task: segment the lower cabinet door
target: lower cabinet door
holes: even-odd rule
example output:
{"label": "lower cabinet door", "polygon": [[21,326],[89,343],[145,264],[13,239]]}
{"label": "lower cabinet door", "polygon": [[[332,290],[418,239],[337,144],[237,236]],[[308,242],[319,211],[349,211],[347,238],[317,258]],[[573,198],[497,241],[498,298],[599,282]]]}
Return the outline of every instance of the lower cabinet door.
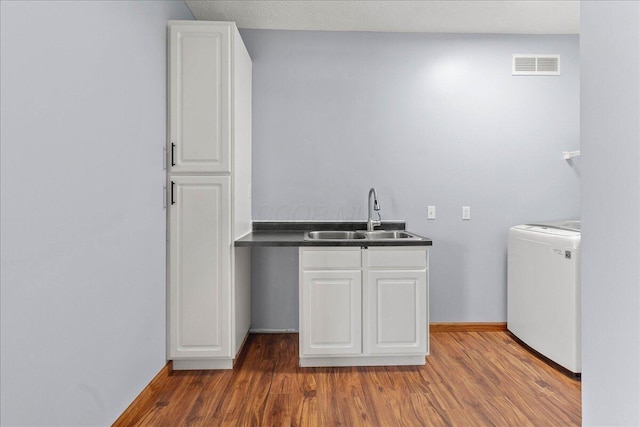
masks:
{"label": "lower cabinet door", "polygon": [[230,330],[231,274],[230,191],[229,177],[197,176],[173,176],[170,183],[169,226],[169,239],[168,252],[169,268],[168,353],[169,359],[231,357]]}
{"label": "lower cabinet door", "polygon": [[424,354],[427,350],[427,270],[397,271],[384,271],[369,270],[368,275],[368,282],[364,294],[366,332],[365,339],[365,351],[370,354]]}
{"label": "lower cabinet door", "polygon": [[362,291],[361,271],[349,271],[306,271],[302,272],[301,301],[301,342],[300,347],[301,355],[343,355],[360,354],[362,350],[362,335],[361,331],[362,317],[361,301]]}

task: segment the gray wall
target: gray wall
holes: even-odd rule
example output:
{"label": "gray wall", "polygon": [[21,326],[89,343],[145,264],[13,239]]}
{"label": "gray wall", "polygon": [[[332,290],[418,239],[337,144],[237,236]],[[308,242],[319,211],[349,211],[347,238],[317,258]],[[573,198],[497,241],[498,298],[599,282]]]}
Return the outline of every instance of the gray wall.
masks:
{"label": "gray wall", "polygon": [[162,150],[165,141],[166,27],[167,19],[194,19],[182,1],[47,2],[0,2],[1,119],[1,340],[1,425],[6,426],[109,426],[165,364],[165,212],[163,208],[163,183]]}
{"label": "gray wall", "polygon": [[584,168],[582,192],[583,232],[582,255],[582,308],[583,320],[582,359],[583,423],[587,426],[640,426],[640,144],[640,4],[636,2],[581,2],[581,127]]}
{"label": "gray wall", "polygon": [[[254,61],[253,149],[253,220],[293,219],[302,220],[366,219],[366,195],[373,185],[378,191],[384,219],[405,219],[410,230],[434,239],[430,275],[431,321],[506,321],[506,239],[509,226],[527,222],[576,218],[580,215],[579,158],[570,163],[562,159],[562,151],[579,149],[579,61],[578,36],[455,35],[242,30],[243,38]],[[297,307],[285,307],[284,298],[297,290],[296,264],[291,263],[292,250],[269,254],[263,249],[253,257],[253,328],[297,328]],[[512,77],[511,62],[513,53],[561,53],[561,77]],[[437,206],[437,220],[426,220],[427,205]],[[471,221],[461,221],[461,206],[471,206]],[[265,256],[272,263],[279,262],[282,268],[266,267]]]}

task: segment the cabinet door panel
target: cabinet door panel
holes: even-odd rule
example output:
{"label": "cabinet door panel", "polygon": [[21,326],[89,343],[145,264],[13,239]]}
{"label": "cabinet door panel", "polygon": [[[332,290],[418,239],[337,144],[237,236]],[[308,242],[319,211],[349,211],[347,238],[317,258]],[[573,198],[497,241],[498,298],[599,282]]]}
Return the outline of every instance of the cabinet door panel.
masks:
{"label": "cabinet door panel", "polygon": [[170,148],[170,169],[171,173],[190,172],[230,172],[230,27],[218,25],[171,25],[169,47],[169,131],[171,143],[176,145]]}
{"label": "cabinet door panel", "polygon": [[306,355],[331,355],[360,354],[362,349],[361,324],[361,271],[315,271],[313,272],[303,272],[301,295],[302,304],[301,317],[301,354]]}
{"label": "cabinet door panel", "polygon": [[370,354],[402,354],[425,353],[427,345],[427,281],[426,270],[415,270],[413,271],[369,271],[365,298],[369,318],[365,320],[368,330],[366,349]]}
{"label": "cabinet door panel", "polygon": [[230,356],[229,313],[231,301],[230,296],[230,237],[229,210],[230,194],[228,177],[172,177],[174,204],[170,205],[169,284],[169,357],[189,357],[187,358]]}

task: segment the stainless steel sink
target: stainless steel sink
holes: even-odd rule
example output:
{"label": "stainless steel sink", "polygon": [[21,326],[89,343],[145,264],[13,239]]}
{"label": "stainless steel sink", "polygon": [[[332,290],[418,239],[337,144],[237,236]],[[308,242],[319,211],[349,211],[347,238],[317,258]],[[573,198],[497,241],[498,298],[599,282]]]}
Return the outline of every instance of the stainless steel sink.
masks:
{"label": "stainless steel sink", "polygon": [[394,240],[417,239],[421,238],[406,231],[398,230],[394,231],[380,230],[378,231],[312,231],[305,234],[305,240],[352,240],[356,239],[360,240]]}
{"label": "stainless steel sink", "polygon": [[365,235],[363,233],[351,231],[312,231],[305,234],[305,239],[310,240],[346,240],[361,239],[365,239]]}
{"label": "stainless steel sink", "polygon": [[419,237],[405,231],[389,231],[382,230],[378,231],[364,232],[366,239],[371,240],[387,240],[410,239],[419,239]]}

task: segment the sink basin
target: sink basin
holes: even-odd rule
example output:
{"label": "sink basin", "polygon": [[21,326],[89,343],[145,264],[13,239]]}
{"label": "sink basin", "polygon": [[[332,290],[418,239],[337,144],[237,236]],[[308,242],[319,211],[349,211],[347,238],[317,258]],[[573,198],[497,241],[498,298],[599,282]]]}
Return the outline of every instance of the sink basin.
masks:
{"label": "sink basin", "polygon": [[377,231],[367,231],[363,230],[361,231],[313,231],[306,233],[305,240],[352,240],[356,239],[369,240],[392,240],[415,239],[419,239],[419,237],[405,231],[400,230],[392,231],[381,230]]}
{"label": "sink basin", "polygon": [[365,239],[365,235],[359,232],[349,231],[313,231],[309,232],[305,235],[305,239],[310,240],[346,240],[361,239]]}
{"label": "sink basin", "polygon": [[401,239],[417,239],[420,238],[408,232],[404,231],[384,231],[379,231],[363,232],[367,239],[372,240],[383,240],[394,239],[392,240]]}

